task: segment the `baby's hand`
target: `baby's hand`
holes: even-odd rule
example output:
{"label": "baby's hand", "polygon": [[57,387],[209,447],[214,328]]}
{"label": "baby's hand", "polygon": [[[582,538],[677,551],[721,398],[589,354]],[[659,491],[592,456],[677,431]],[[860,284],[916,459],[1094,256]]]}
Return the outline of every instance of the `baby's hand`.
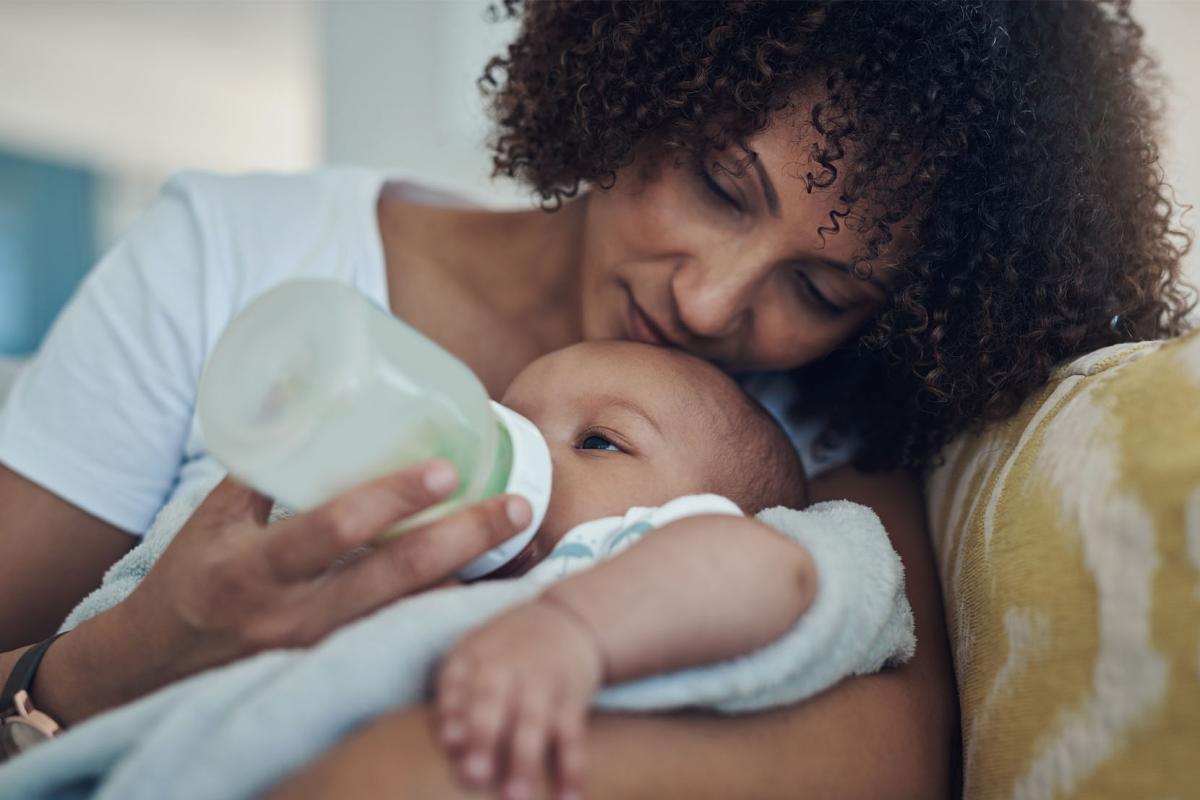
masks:
{"label": "baby's hand", "polygon": [[499,784],[505,800],[529,799],[545,775],[560,800],[580,798],[583,764],[583,731],[591,698],[603,682],[603,658],[591,632],[580,619],[553,601],[539,598],[505,613],[471,633],[456,645],[440,667],[437,684],[440,739],[452,754],[464,779],[472,785]]}

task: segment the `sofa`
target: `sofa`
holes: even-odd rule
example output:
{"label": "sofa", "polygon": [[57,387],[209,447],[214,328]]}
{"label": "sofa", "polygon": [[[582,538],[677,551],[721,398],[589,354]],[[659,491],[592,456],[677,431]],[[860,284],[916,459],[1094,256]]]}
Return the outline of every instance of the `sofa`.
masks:
{"label": "sofa", "polygon": [[1114,346],[1091,353],[1057,369],[1052,380],[1011,418],[953,442],[926,482],[927,509],[940,573],[960,697],[963,744],[962,779],[965,798],[1064,798],[1130,800],[1200,797],[1200,329],[1175,340]]}

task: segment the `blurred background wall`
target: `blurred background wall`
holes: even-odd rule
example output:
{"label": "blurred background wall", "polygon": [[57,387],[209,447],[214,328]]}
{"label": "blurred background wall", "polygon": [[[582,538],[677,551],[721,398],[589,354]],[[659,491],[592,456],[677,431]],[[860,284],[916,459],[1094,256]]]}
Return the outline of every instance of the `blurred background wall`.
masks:
{"label": "blurred background wall", "polygon": [[[181,168],[237,171],[303,169],[326,163],[355,163],[394,168],[498,206],[529,202],[520,187],[488,181],[487,124],[475,82],[489,56],[499,51],[515,29],[511,21],[493,22],[483,0],[0,0],[0,345],[0,355],[30,353],[78,279],[152,198],[165,177]],[[1184,203],[1200,198],[1200,91],[1199,2],[1140,0],[1134,7],[1170,82],[1170,115],[1165,160],[1168,175]],[[1190,256],[1190,274],[1200,282],[1200,254]]]}

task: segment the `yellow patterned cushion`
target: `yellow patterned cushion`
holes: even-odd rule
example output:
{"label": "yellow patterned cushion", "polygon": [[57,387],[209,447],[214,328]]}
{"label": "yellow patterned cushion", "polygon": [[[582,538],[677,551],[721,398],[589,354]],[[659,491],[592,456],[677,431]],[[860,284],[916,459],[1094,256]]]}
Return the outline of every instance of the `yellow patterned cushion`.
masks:
{"label": "yellow patterned cushion", "polygon": [[1087,800],[1200,797],[1200,330],[1174,341],[1108,347],[1057,370],[1052,382],[1011,419],[953,443],[927,485],[929,512],[942,581],[962,707],[965,798],[1078,798]]}

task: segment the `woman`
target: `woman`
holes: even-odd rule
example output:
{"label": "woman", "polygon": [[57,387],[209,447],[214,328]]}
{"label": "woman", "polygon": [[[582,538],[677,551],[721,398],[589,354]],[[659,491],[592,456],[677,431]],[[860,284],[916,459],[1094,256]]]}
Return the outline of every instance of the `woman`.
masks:
{"label": "woman", "polygon": [[[542,353],[585,338],[633,338],[686,349],[738,373],[772,372],[771,392],[790,386],[793,417],[822,432],[817,443],[799,438],[818,498],[849,497],[877,510],[905,563],[921,648],[904,669],[851,681],[804,706],[742,719],[598,717],[589,729],[590,796],[934,796],[949,792],[955,725],[952,681],[919,490],[919,473],[954,434],[1009,412],[1064,358],[1118,341],[1176,335],[1189,305],[1177,281],[1182,240],[1174,237],[1150,126],[1154,119],[1139,31],[1122,5],[970,3],[943,4],[531,4],[516,42],[487,72],[497,121],[496,171],[526,180],[556,212],[494,213],[463,208],[410,185],[324,176],[287,179],[180,179],[66,313],[15,397],[0,442],[0,505],[0,617],[5,675],[28,643],[41,640],[132,541],[122,526],[83,509],[103,507],[108,497],[72,501],[52,463],[39,473],[38,453],[57,453],[46,418],[69,424],[52,406],[50,387],[70,387],[75,415],[119,408],[93,427],[142,433],[130,417],[169,427],[174,449],[161,456],[185,481],[204,453],[189,432],[193,385],[208,341],[265,269],[298,275],[345,257],[352,280],[466,361],[497,396],[519,368]],[[228,481],[209,497],[131,598],[49,648],[31,692],[35,705],[68,724],[198,670],[274,646],[307,643],[384,602],[434,584],[527,520],[524,503],[500,497],[402,539],[338,574],[326,571],[339,554],[450,490],[445,475],[428,465],[378,481],[309,514],[263,531],[265,500]],[[450,796],[455,786],[418,710],[381,719],[280,791],[360,795],[373,786],[395,796]],[[112,308],[134,315],[146,293],[163,304],[114,345]],[[45,434],[18,447],[17,417]],[[109,397],[92,384],[134,387]],[[152,484],[166,494],[178,475]]]}

